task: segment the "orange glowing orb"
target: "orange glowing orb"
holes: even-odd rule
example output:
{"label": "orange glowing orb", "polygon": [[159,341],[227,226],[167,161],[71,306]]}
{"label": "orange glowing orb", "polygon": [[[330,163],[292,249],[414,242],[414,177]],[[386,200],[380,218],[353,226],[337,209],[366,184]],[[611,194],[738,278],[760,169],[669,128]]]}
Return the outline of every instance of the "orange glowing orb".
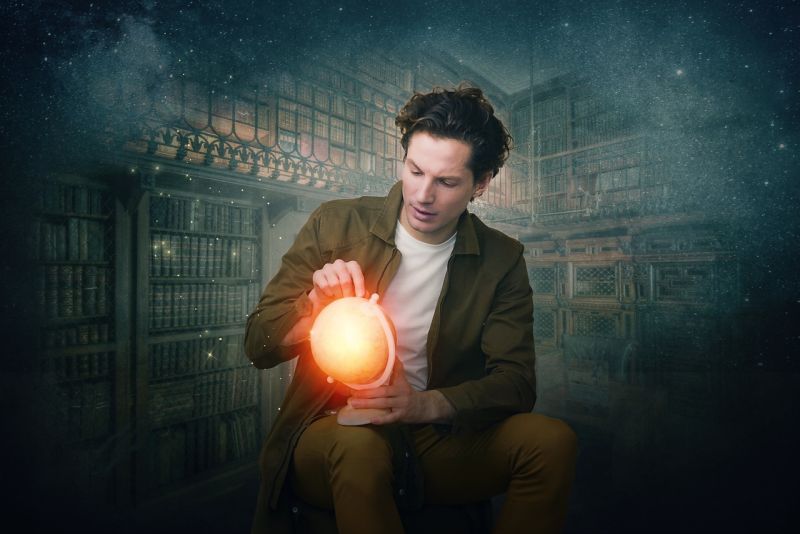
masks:
{"label": "orange glowing orb", "polygon": [[376,387],[386,382],[391,373],[395,355],[395,341],[392,326],[388,318],[377,302],[378,296],[374,293],[371,298],[349,297],[338,299],[327,305],[316,318],[310,334],[310,340],[313,357],[322,371],[334,379],[357,389]]}

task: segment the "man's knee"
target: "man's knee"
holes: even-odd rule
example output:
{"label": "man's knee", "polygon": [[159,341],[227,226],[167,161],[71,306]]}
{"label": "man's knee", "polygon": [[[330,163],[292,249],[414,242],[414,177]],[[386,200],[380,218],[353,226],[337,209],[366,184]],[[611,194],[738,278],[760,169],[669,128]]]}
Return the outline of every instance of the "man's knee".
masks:
{"label": "man's knee", "polygon": [[561,420],[534,413],[512,415],[507,421],[510,438],[522,450],[533,455],[568,461],[573,461],[577,448],[577,437],[575,433],[566,423]]}
{"label": "man's knee", "polygon": [[392,453],[389,443],[376,428],[365,426],[340,426],[332,434],[333,438],[328,445],[327,458],[331,466],[342,465],[355,465],[377,471],[391,469]]}
{"label": "man's knee", "polygon": [[353,495],[368,496],[388,490],[390,495],[393,478],[391,447],[379,431],[370,427],[359,427],[341,426],[335,433],[328,450],[327,459],[328,475],[335,494],[338,490]]}
{"label": "man's knee", "polygon": [[350,427],[338,425],[335,417],[328,417],[314,422],[303,434],[294,452],[292,468],[292,484],[297,494],[306,501],[322,508],[333,508],[340,495],[356,495],[363,497],[388,490],[391,496],[392,470],[391,447],[378,430],[370,427]]}

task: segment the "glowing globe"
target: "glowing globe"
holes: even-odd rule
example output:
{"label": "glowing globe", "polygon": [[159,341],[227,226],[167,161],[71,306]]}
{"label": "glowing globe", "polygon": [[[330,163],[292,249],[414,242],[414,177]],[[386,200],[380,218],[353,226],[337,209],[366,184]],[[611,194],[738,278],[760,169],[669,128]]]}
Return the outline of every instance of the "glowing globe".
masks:
{"label": "glowing globe", "polygon": [[395,354],[395,337],[393,331],[393,326],[385,313],[377,303],[378,295],[374,293],[370,299],[358,297],[346,297],[331,302],[320,312],[313,325],[310,336],[312,354],[320,369],[332,379],[339,381],[354,389],[366,389],[380,386],[388,381],[394,364]]}

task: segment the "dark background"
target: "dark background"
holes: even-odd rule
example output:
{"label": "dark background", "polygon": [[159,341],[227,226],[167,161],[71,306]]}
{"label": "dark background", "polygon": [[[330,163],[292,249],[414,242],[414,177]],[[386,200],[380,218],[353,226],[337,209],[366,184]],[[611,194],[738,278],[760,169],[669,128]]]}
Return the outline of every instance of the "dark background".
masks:
{"label": "dark background", "polygon": [[[3,29],[1,105],[3,227],[2,282],[4,289],[3,411],[9,514],[69,514],[70,502],[54,502],[34,461],[39,443],[49,438],[29,412],[31,390],[26,369],[35,332],[23,243],[30,214],[30,181],[59,166],[85,166],[103,140],[101,125],[124,119],[102,114],[103,103],[111,100],[107,80],[126,76],[154,92],[167,77],[205,70],[212,79],[246,84],[257,75],[314,58],[317,51],[347,55],[379,46],[400,50],[442,49],[510,93],[527,87],[531,60],[537,83],[566,72],[588,76],[605,100],[637,116],[652,136],[671,139],[674,170],[691,169],[697,179],[684,193],[697,206],[724,216],[743,270],[740,307],[747,311],[741,353],[734,355],[749,369],[725,403],[718,419],[700,430],[682,432],[663,419],[649,421],[667,442],[646,459],[654,465],[610,465],[604,461],[608,437],[578,430],[583,446],[570,522],[572,530],[782,531],[791,529],[797,464],[795,453],[800,299],[796,262],[798,186],[798,152],[800,21],[797,2],[500,2],[485,6],[478,2],[260,2],[232,1],[178,2],[9,2],[0,7]],[[648,421],[648,404],[627,407],[641,420]],[[249,513],[250,503],[234,502],[230,513]],[[677,441],[689,454],[671,454]]]}

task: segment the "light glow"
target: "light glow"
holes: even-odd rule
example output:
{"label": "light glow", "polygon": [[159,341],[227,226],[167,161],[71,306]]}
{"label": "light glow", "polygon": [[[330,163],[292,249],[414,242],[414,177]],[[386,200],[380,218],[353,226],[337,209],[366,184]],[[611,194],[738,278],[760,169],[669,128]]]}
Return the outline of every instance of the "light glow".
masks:
{"label": "light glow", "polygon": [[356,297],[337,299],[322,310],[316,320],[310,334],[312,352],[320,369],[334,379],[347,384],[367,384],[380,378],[390,362],[394,340],[391,331],[387,332],[385,325],[386,319],[379,307],[372,301]]}

